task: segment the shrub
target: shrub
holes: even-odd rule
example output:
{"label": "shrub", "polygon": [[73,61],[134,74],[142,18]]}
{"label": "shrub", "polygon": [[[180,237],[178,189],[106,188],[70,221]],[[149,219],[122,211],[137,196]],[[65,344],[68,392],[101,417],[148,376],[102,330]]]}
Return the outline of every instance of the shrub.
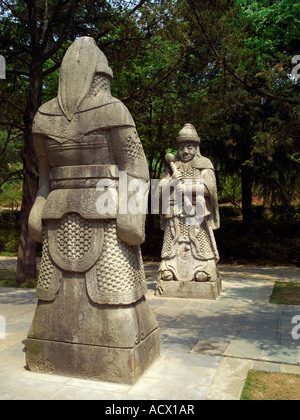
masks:
{"label": "shrub", "polygon": [[300,218],[300,205],[273,205],[270,207],[271,215],[272,213],[272,218],[276,220],[282,221],[299,220]]}
{"label": "shrub", "polygon": [[18,210],[9,210],[5,211],[2,211],[0,214],[0,224],[1,228],[4,228],[9,225],[9,226],[13,225],[15,226],[19,226],[20,222],[20,211]]}
{"label": "shrub", "polygon": [[241,216],[241,213],[236,207],[232,206],[219,206],[220,217],[223,218],[235,218]]}
{"label": "shrub", "polygon": [[18,249],[19,236],[20,232],[20,211],[16,210],[11,210],[7,211],[0,212],[0,251],[5,253],[9,253],[16,254]]}
{"label": "shrub", "polygon": [[7,227],[3,229],[3,227],[0,232],[0,250],[1,252],[17,254],[18,248],[19,236],[20,232],[18,227]]}

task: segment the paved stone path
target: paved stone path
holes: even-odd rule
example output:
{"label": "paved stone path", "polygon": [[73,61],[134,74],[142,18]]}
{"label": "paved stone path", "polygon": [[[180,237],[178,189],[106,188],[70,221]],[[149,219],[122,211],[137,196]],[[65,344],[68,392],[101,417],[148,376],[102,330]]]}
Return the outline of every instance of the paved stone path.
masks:
{"label": "paved stone path", "polygon": [[[31,289],[18,289],[0,288],[0,314],[6,322],[6,339],[0,339],[0,399],[34,399],[59,400],[63,399],[134,400],[206,400],[239,399],[249,369],[253,369],[300,374],[300,339],[292,338],[292,329],[296,326],[292,322],[293,317],[300,314],[300,306],[268,304],[275,281],[300,281],[300,268],[287,267],[220,266],[224,289],[221,295],[216,301],[188,299],[162,298],[154,295],[157,263],[145,263],[148,286],[147,299],[158,321],[161,332],[161,356],[134,385],[118,384],[36,373],[25,370],[24,341],[31,323],[36,304],[35,291]],[[0,257],[0,268],[14,268],[15,259],[5,259]]]}

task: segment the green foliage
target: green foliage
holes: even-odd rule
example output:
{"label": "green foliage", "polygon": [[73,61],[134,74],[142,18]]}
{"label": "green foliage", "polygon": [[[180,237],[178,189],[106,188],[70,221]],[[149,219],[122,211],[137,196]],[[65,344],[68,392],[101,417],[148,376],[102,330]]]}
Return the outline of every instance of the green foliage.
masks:
{"label": "green foliage", "polygon": [[243,1],[237,3],[241,3],[241,12],[240,17],[248,21],[253,29],[253,35],[248,37],[245,41],[245,45],[250,47],[253,50],[257,49],[257,55],[260,59],[261,66],[265,66],[265,60],[272,59],[278,51],[284,51],[289,54],[294,55],[296,50],[297,40],[299,41],[299,22],[300,4],[289,0],[285,0],[272,3],[268,1],[248,1],[245,6]]}
{"label": "green foliage", "polygon": [[[234,181],[242,176],[242,167],[250,168],[252,189],[273,204],[288,204],[292,197],[294,203],[299,202],[299,121],[299,107],[292,102],[299,97],[299,87],[290,77],[292,66],[291,59],[296,53],[299,40],[299,3],[289,0],[276,2],[262,1],[236,1],[229,4],[222,11],[223,1],[219,11],[214,10],[214,27],[211,26],[208,9],[204,10],[204,4],[213,9],[213,2],[210,7],[205,1],[190,0],[188,3],[195,5],[194,17],[198,19],[195,24],[209,42],[212,60],[207,65],[202,82],[196,101],[197,111],[194,115],[194,122],[202,136],[201,150],[211,158],[217,167],[220,199],[235,202],[240,193],[234,187]],[[195,46],[201,44],[195,39]],[[195,62],[194,74],[198,65]]]}
{"label": "green foliage", "polygon": [[221,228],[215,232],[216,239],[221,258],[221,262],[227,262],[245,264],[245,263],[281,265],[295,265],[299,266],[300,260],[299,245],[300,221],[286,221],[284,224],[279,221],[264,218],[262,219],[255,219],[256,235],[254,239],[245,238],[242,234],[242,221],[231,219],[221,219]]}
{"label": "green foliage", "polygon": [[[175,151],[177,134],[185,122],[194,124],[201,138],[201,152],[212,160],[216,169],[220,202],[232,202],[236,207],[242,198],[242,173],[245,168],[249,169],[251,191],[261,195],[270,204],[272,221],[283,220],[291,223],[287,204],[299,203],[299,107],[295,102],[299,96],[299,86],[291,78],[291,57],[298,53],[300,4],[291,0],[273,1],[232,0],[144,1],[76,1],[74,7],[74,17],[62,42],[56,44],[64,32],[70,2],[49,1],[47,14],[44,1],[22,2],[18,0],[10,0],[1,3],[2,18],[0,24],[0,52],[5,56],[7,64],[7,80],[0,80],[1,141],[0,160],[1,204],[9,205],[21,196],[20,185],[22,181],[24,135],[30,127],[30,121],[39,102],[44,102],[56,96],[60,62],[69,45],[80,35],[92,36],[106,55],[114,73],[111,93],[125,102],[133,116],[147,156],[151,178],[161,178],[164,166],[164,157],[167,151]],[[264,238],[260,233],[266,228],[257,221],[265,217],[261,208],[254,209],[258,232],[255,240],[249,241],[241,237],[241,220],[232,220],[220,238],[224,259],[234,258],[233,250],[240,259],[246,255],[258,262],[260,256],[271,257],[277,252],[284,261],[295,261],[296,238],[292,238],[287,250],[280,253],[279,248],[289,236],[288,230],[283,232],[279,243],[275,227],[268,222]],[[36,100],[34,107],[30,108],[30,88],[39,86],[31,71],[39,58],[42,62],[42,78],[41,91],[35,92]],[[153,242],[144,244],[151,254],[159,255],[162,236],[160,230]],[[221,209],[222,217],[237,214],[238,210]],[[13,240],[7,233],[6,242],[9,249],[13,249]],[[259,240],[265,245],[266,238],[272,239],[274,245],[260,247]],[[34,175],[35,170],[33,165],[23,173]],[[34,22],[30,22],[30,10],[35,11]],[[30,157],[34,151],[25,149]],[[284,212],[274,206],[283,206]]]}
{"label": "green foliage", "polygon": [[[289,220],[285,219],[283,223],[279,218],[274,219],[272,213],[265,211],[262,206],[256,206],[254,211],[255,219],[256,235],[254,239],[250,239],[244,236],[242,223],[237,210],[232,206],[220,206],[221,226],[215,233],[216,240],[220,256],[220,263],[247,264],[286,265],[294,265],[299,266],[300,262],[300,220],[297,216],[297,208],[294,209]],[[160,229],[159,216],[154,216],[154,226],[150,227],[146,224],[146,241],[142,246],[143,256],[147,259],[160,260],[163,238],[163,233]]]}
{"label": "green foliage", "polygon": [[17,251],[19,238],[20,228],[20,211],[16,210],[14,211],[4,211],[0,213],[0,250],[1,254],[10,254],[16,255]]}
{"label": "green foliage", "polygon": [[5,228],[1,229],[0,236],[0,252],[16,255],[18,246],[20,232],[18,228],[12,228]]}
{"label": "green foliage", "polygon": [[300,305],[300,284],[295,282],[278,282],[276,281],[273,289],[272,294],[270,297],[270,303],[276,304],[295,305]]}
{"label": "green foliage", "polygon": [[22,179],[18,180],[11,180],[7,182],[2,186],[1,190],[0,201],[0,205],[3,207],[8,207],[12,209],[14,208],[18,209],[19,206],[22,200]]}
{"label": "green foliage", "polygon": [[22,174],[21,151],[23,143],[19,130],[16,130],[11,127],[7,130],[0,132],[0,205],[7,205],[14,202],[15,200],[19,201],[21,198],[21,193],[20,189],[22,186]]}
{"label": "green foliage", "polygon": [[[1,255],[17,255],[20,231],[20,210],[9,210],[0,212],[0,251]],[[37,244],[37,256],[41,256],[42,252],[42,244]]]}
{"label": "green foliage", "polygon": [[2,211],[0,214],[0,225],[2,228],[5,227],[15,225],[19,226],[20,220],[20,211],[18,210],[12,210],[10,211]]}
{"label": "green foliage", "polygon": [[240,211],[236,207],[230,206],[220,206],[219,209],[220,216],[222,219],[225,218],[236,218],[240,216],[241,215]]}
{"label": "green foliage", "polygon": [[0,287],[4,287],[25,288],[36,288],[37,282],[37,280],[31,281],[32,282],[21,283],[21,284],[16,281],[16,271],[14,270],[8,270],[4,269],[6,270],[1,270]]}

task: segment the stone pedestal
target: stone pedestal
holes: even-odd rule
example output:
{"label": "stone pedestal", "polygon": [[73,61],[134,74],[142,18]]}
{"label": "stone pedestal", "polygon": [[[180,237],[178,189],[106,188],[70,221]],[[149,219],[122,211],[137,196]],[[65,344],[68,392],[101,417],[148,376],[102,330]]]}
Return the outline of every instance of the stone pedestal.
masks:
{"label": "stone pedestal", "polygon": [[133,384],[159,355],[160,343],[158,325],[144,297],[132,305],[99,305],[92,302],[88,296],[84,277],[78,275],[71,278],[63,278],[59,293],[52,302],[39,301],[26,343],[26,361],[29,369],[36,372],[40,372],[123,383]]}
{"label": "stone pedestal", "polygon": [[193,299],[211,299],[215,300],[219,296],[222,291],[222,287],[221,278],[214,281],[202,282],[196,282],[174,281],[167,281],[159,280],[157,287],[156,295],[164,297],[186,298]]}

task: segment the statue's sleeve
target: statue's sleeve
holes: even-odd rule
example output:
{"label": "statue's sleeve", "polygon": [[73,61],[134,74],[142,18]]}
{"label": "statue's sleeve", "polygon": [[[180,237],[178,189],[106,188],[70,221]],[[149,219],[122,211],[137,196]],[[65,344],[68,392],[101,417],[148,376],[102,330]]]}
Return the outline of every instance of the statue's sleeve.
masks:
{"label": "statue's sleeve", "polygon": [[39,179],[39,187],[36,199],[30,212],[28,223],[30,236],[37,242],[42,242],[42,233],[43,229],[42,224],[42,214],[46,203],[47,197],[50,191],[49,178],[49,171],[50,165],[47,156],[45,145],[45,136],[40,134],[32,134],[35,153],[37,158],[38,165]]}
{"label": "statue's sleeve", "polygon": [[201,177],[204,181],[204,185],[206,186],[208,193],[205,197],[207,209],[210,213],[209,219],[211,224],[212,229],[218,229],[220,226],[220,221],[218,204],[217,187],[216,182],[215,173],[213,169],[203,169],[201,172]]}
{"label": "statue's sleeve", "polygon": [[130,245],[138,245],[144,242],[145,238],[145,223],[149,186],[149,174],[147,162],[142,145],[135,127],[130,126],[112,128],[111,132],[112,148],[115,159],[119,169],[119,202],[117,218],[117,231],[120,238],[126,243]]}
{"label": "statue's sleeve", "polygon": [[125,171],[127,175],[149,182],[149,173],[148,166],[143,147],[135,127],[130,126],[118,127],[112,130],[112,147],[114,156],[120,171]]}
{"label": "statue's sleeve", "polygon": [[168,165],[166,165],[164,170],[162,178],[160,182],[160,186],[163,186],[170,182],[172,176],[172,172],[170,166]]}
{"label": "statue's sleeve", "polygon": [[163,174],[162,178],[159,183],[159,203],[160,223],[160,227],[162,231],[164,231],[166,226],[165,223],[166,222],[165,218],[165,214],[163,212],[163,205],[162,205],[164,194],[163,196],[163,191],[164,187],[167,187],[171,179],[172,173],[171,169],[169,165],[166,165]]}

